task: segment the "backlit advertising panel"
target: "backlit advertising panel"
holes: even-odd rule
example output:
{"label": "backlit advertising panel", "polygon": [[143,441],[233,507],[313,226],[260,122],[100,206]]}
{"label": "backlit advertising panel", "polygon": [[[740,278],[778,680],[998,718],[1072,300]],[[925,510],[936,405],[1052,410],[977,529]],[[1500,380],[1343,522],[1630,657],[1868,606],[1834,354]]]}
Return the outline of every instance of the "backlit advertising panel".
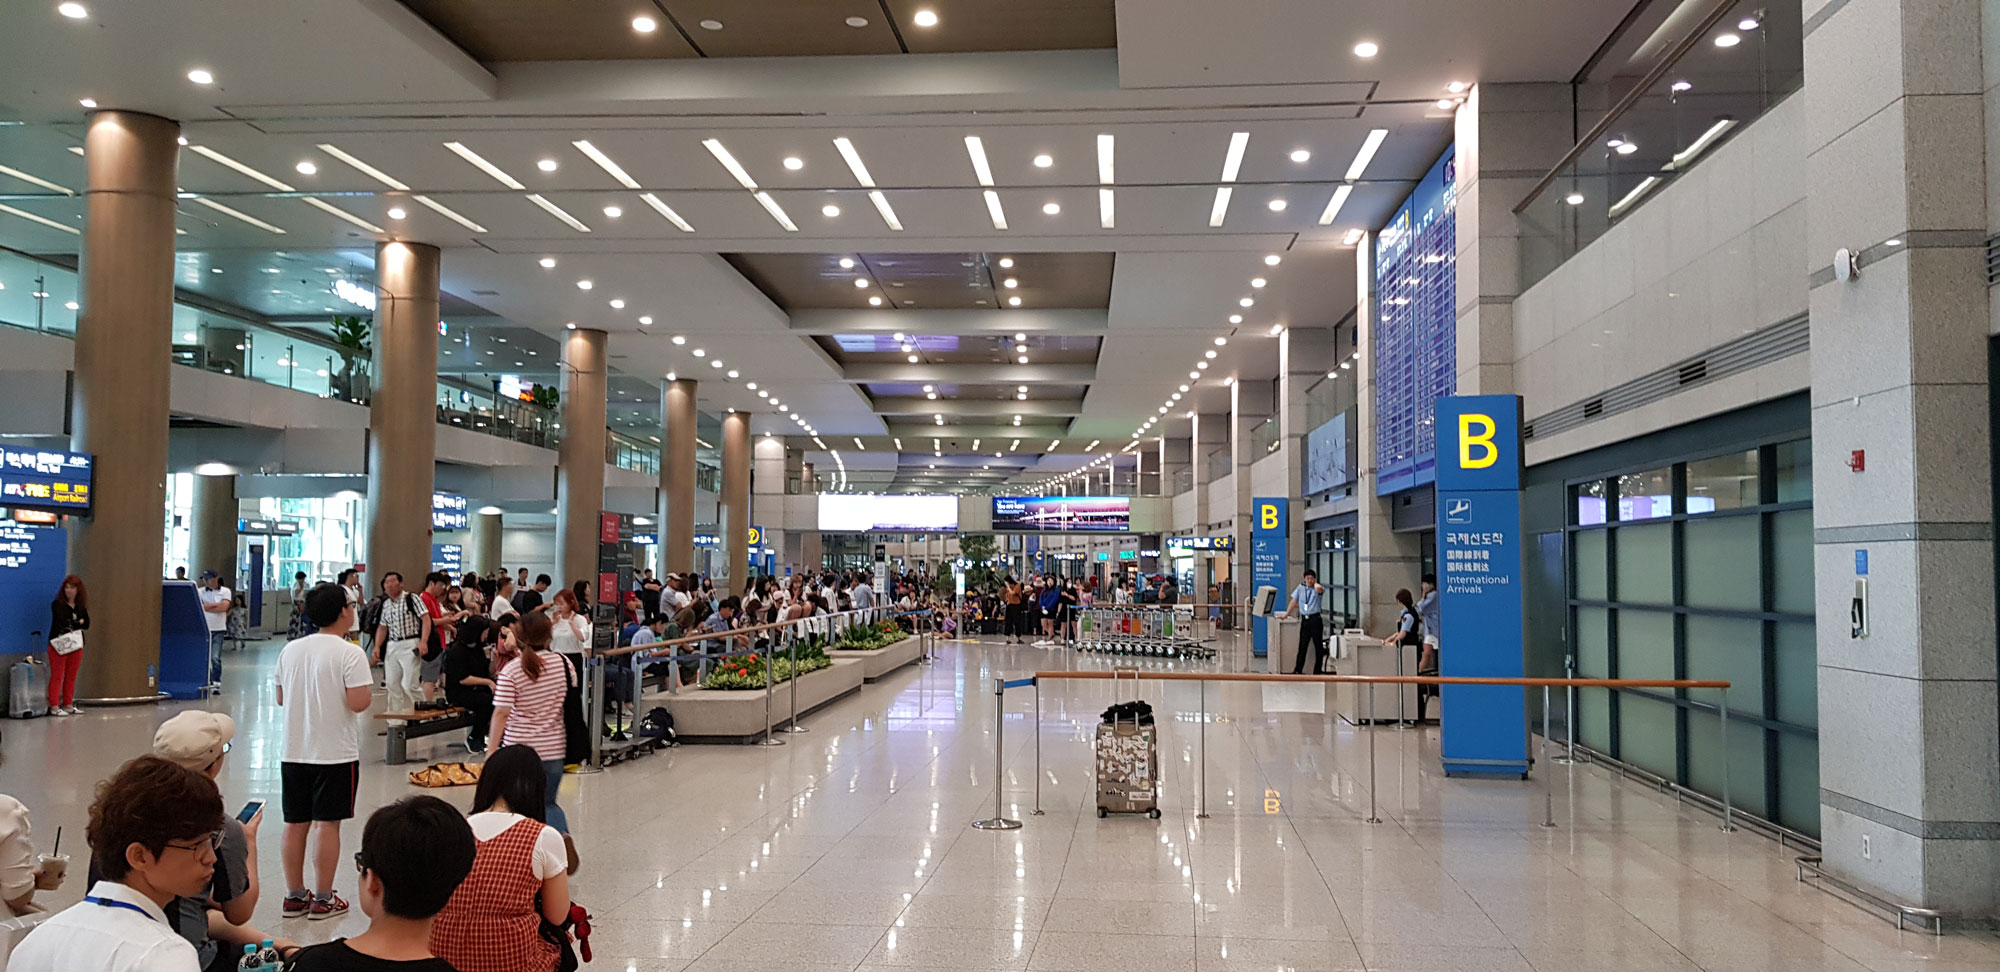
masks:
{"label": "backlit advertising panel", "polygon": [[958,526],[958,497],[950,495],[890,495],[823,493],[819,495],[818,531],[842,533],[887,532],[954,532]]}
{"label": "backlit advertising panel", "polygon": [[1065,496],[1061,497],[993,497],[992,527],[997,532],[1073,533],[1130,533],[1130,498],[1121,496]]}

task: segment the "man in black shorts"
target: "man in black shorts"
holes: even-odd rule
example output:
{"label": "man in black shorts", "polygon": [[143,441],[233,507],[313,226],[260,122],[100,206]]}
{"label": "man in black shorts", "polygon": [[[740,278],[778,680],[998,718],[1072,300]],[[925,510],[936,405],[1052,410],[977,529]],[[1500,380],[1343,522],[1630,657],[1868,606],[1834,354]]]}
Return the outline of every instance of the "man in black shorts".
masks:
{"label": "man in black shorts", "polygon": [[[360,757],[357,714],[368,710],[372,701],[373,677],[365,654],[343,637],[355,622],[355,609],[337,585],[320,584],[306,595],[306,618],[318,631],[285,644],[276,665],[276,700],[284,711],[285,737],[281,766],[282,804],[284,827],[282,850],[287,893],[281,910],[286,918],[306,916],[316,921],[346,913],[349,904],[332,890],[333,877],[340,869],[340,825],[354,814]],[[314,883],[310,892],[303,876],[308,837],[315,838]]]}

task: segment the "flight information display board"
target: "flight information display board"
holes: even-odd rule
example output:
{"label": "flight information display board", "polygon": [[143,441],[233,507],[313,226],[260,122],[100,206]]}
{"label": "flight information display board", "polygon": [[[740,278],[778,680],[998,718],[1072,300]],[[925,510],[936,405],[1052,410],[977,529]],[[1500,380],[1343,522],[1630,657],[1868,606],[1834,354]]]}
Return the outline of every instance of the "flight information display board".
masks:
{"label": "flight information display board", "polygon": [[94,463],[90,455],[71,452],[0,447],[0,506],[77,515],[89,515],[91,508],[91,489]]}
{"label": "flight information display board", "polygon": [[1435,432],[1433,415],[1437,399],[1456,394],[1456,211],[1455,150],[1448,148],[1376,238],[1374,345],[1376,376],[1377,493],[1387,494],[1435,481]]}

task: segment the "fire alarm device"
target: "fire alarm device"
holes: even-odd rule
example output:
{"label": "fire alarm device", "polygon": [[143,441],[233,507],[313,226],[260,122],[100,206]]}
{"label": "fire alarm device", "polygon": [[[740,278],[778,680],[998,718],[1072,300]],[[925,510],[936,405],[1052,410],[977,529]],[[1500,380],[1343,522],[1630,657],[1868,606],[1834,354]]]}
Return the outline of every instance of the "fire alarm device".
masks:
{"label": "fire alarm device", "polygon": [[1851,451],[1847,464],[1850,471],[1857,473],[1865,471],[1865,450],[1857,449]]}

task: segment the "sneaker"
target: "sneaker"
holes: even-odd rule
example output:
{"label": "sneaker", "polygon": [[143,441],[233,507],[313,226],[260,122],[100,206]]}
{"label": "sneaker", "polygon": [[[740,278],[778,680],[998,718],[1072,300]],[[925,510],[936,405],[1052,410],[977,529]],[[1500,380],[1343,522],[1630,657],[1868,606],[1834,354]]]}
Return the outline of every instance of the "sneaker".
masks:
{"label": "sneaker", "polygon": [[66,716],[70,713],[61,706],[53,707],[48,710],[48,715],[54,717]]}
{"label": "sneaker", "polygon": [[309,913],[313,900],[311,896],[298,897],[287,895],[282,901],[282,913],[285,918],[303,917]]}
{"label": "sneaker", "polygon": [[346,913],[349,909],[349,903],[334,893],[330,899],[322,899],[315,897],[311,902],[308,916],[309,920],[320,920],[337,917]]}

